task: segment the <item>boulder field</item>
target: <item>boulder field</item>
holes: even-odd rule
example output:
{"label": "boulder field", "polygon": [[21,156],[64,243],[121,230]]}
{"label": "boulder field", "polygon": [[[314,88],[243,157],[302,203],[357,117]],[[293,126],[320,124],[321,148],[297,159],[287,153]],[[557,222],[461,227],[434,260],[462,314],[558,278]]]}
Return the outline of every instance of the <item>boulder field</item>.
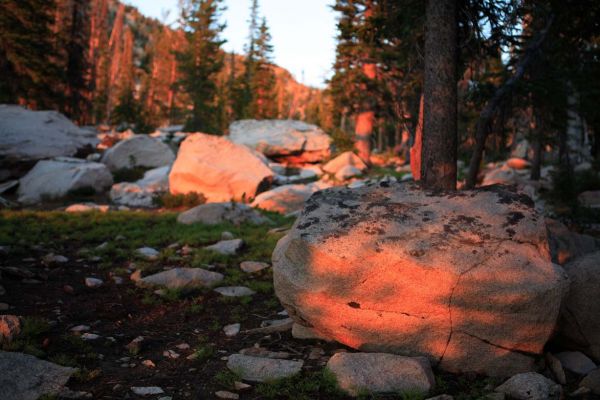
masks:
{"label": "boulder field", "polygon": [[554,328],[569,281],[564,269],[551,262],[544,218],[535,211],[531,199],[525,195],[496,186],[470,191],[443,193],[425,192],[415,185],[384,182],[368,184],[357,189],[338,187],[314,193],[290,232],[280,240],[273,254],[275,292],[296,323],[309,328],[323,338],[332,339],[361,351],[393,353],[412,356],[425,356],[433,363],[451,372],[474,372],[494,376],[507,376],[532,370],[535,356],[540,355]]}

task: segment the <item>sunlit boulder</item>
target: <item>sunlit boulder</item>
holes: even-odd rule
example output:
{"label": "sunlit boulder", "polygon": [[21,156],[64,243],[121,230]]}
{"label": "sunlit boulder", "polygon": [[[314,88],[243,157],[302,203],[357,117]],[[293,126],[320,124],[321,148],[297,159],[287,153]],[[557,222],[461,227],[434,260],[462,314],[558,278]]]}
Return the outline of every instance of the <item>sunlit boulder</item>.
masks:
{"label": "sunlit boulder", "polygon": [[99,193],[110,187],[113,182],[112,175],[104,164],[86,161],[79,159],[63,157],[58,157],[54,159],[39,161],[32,170],[20,180],[18,192],[18,202],[25,204],[33,204],[48,200],[58,199],[64,197],[70,193],[81,190]]}
{"label": "sunlit boulder", "polygon": [[317,182],[305,185],[301,184],[284,185],[258,195],[253,202],[251,206],[270,211],[278,212],[282,214],[288,214],[302,209],[305,203],[310,197],[315,192],[329,186],[322,182]]}
{"label": "sunlit boulder", "polygon": [[199,133],[187,137],[182,144],[169,177],[170,190],[172,194],[202,193],[206,198],[208,202],[223,202],[232,200],[251,199],[261,192],[267,190],[270,186],[274,176],[273,172],[266,164],[266,160],[247,147],[232,142],[226,138]]}
{"label": "sunlit boulder", "polygon": [[527,196],[496,186],[477,190],[435,194],[421,190],[415,184],[383,182],[353,189],[338,187],[315,193],[309,200],[290,233],[280,240],[273,254],[273,269],[276,294],[296,323],[309,327],[320,337],[330,338],[354,348],[371,352],[389,352],[405,355],[425,355],[434,363],[451,372],[472,372],[504,376],[530,370],[534,363],[534,355],[540,354],[555,326],[561,301],[568,286],[568,279],[561,267],[551,263],[544,219],[534,210],[532,201]]}
{"label": "sunlit boulder", "polygon": [[230,137],[233,142],[245,145],[254,149],[273,159],[287,163],[309,163],[321,161],[329,156],[332,139],[318,127],[301,121],[291,120],[241,120],[230,124]]}

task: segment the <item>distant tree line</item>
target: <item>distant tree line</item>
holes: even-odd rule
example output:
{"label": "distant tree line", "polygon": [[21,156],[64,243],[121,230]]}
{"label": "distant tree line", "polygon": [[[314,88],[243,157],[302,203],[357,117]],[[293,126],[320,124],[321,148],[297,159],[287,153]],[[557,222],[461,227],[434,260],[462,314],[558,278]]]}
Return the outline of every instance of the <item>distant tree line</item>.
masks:
{"label": "distant tree line", "polygon": [[273,65],[271,38],[266,20],[260,16],[258,0],[251,0],[250,33],[244,55],[226,54],[222,48],[224,23],[221,19],[222,0],[186,0],[181,2],[180,17],[177,29],[142,15],[134,8],[115,0],[3,0],[0,4],[0,103],[17,103],[36,109],[56,109],[82,124],[106,124],[131,126],[138,132],[148,132],[162,124],[185,123],[186,129],[218,134],[225,132],[230,122],[242,118],[298,118],[317,120],[321,91],[298,85],[288,72]]}

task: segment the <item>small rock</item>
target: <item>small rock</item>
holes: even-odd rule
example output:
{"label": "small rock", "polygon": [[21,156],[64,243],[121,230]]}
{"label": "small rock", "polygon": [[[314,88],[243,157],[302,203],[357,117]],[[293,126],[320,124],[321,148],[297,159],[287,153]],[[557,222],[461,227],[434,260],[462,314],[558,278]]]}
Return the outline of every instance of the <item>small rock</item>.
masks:
{"label": "small rock", "polygon": [[230,324],[225,326],[223,329],[224,332],[227,337],[231,337],[235,336],[239,333],[241,328],[241,324],[239,323],[233,323],[235,324]]}
{"label": "small rock", "polygon": [[223,280],[224,276],[222,274],[198,268],[173,268],[173,269],[148,276],[140,279],[136,281],[137,285],[143,287],[165,287],[171,289],[190,289],[214,286]]}
{"label": "small rock", "polygon": [[146,360],[142,361],[142,365],[143,365],[149,368],[155,368],[156,366],[154,362],[153,361],[148,359],[149,360]]}
{"label": "small rock", "polygon": [[186,343],[181,343],[183,344],[176,345],[176,348],[180,350],[186,350],[190,349],[190,345]]}
{"label": "small rock", "polygon": [[73,294],[75,292],[74,288],[70,285],[64,285],[63,287],[63,291],[68,294]]}
{"label": "small rock", "polygon": [[78,325],[70,329],[71,332],[76,333],[80,333],[88,331],[91,329],[90,326],[86,325]]}
{"label": "small rock", "polygon": [[238,394],[227,391],[218,391],[216,392],[215,393],[216,397],[220,398],[221,399],[226,399],[237,400],[239,399],[239,395]]}
{"label": "small rock", "polygon": [[61,255],[56,255],[52,253],[45,255],[42,260],[44,264],[48,265],[57,264],[63,264],[68,262],[70,260],[66,257]]}
{"label": "small rock", "polygon": [[229,297],[241,297],[254,295],[256,292],[249,288],[244,286],[233,286],[231,287],[218,287],[213,290],[217,292],[224,296]]}
{"label": "small rock", "polygon": [[246,348],[239,351],[239,354],[250,356],[263,358],[280,359],[287,359],[291,357],[291,353],[280,351],[279,352],[267,350],[266,348],[256,346],[254,347]]}
{"label": "small rock", "polygon": [[159,387],[131,387],[132,392],[137,395],[140,396],[145,396],[162,394],[165,392]]}
{"label": "small rock", "polygon": [[569,394],[569,397],[581,397],[586,396],[591,393],[592,393],[592,390],[590,388],[583,386],[577,389]]}
{"label": "small rock", "polygon": [[239,374],[242,379],[254,382],[264,382],[293,376],[301,371],[303,365],[303,361],[296,361],[256,357],[239,354],[234,354],[228,357],[227,368]]}
{"label": "small rock", "polygon": [[148,247],[143,247],[136,250],[136,253],[141,256],[149,260],[153,260],[157,259],[160,253],[155,249]]}
{"label": "small rock", "polygon": [[579,375],[586,375],[590,372],[597,368],[596,364],[588,357],[582,353],[577,351],[564,351],[566,352],[557,353],[555,356],[561,363],[564,369],[565,369]]}
{"label": "small rock", "polygon": [[590,389],[595,395],[600,395],[600,368],[590,372],[580,383],[580,387],[586,387]]}
{"label": "small rock", "polygon": [[123,278],[118,276],[113,276],[112,278],[113,282],[117,285],[122,285],[124,282]]}
{"label": "small rock", "polygon": [[270,267],[268,263],[252,261],[245,261],[240,264],[240,267],[244,272],[249,273],[255,273]]}
{"label": "small rock", "polygon": [[232,232],[227,231],[225,231],[221,233],[221,240],[231,240],[235,239],[235,237]]}
{"label": "small rock", "polygon": [[0,343],[6,342],[9,343],[17,336],[21,333],[21,322],[18,316],[12,315],[0,315]]}
{"label": "small rock", "polygon": [[102,336],[96,334],[90,333],[85,333],[81,335],[81,338],[86,341],[93,341],[98,339]]}
{"label": "small rock", "polygon": [[533,372],[528,372],[515,375],[494,390],[497,392],[502,393],[516,400],[538,400],[559,399],[562,389],[558,384],[540,374]]}
{"label": "small rock", "polygon": [[163,356],[164,356],[171,359],[178,359],[180,356],[180,354],[179,354],[173,350],[166,350],[163,352]]}
{"label": "small rock", "polygon": [[220,254],[227,255],[233,255],[237,254],[239,250],[243,247],[244,243],[243,239],[235,239],[231,240],[223,240],[213,245],[205,247],[205,249],[216,252]]}
{"label": "small rock", "polygon": [[130,276],[130,280],[134,282],[137,282],[141,280],[142,278],[142,271],[140,270],[135,270]]}
{"label": "small rock", "polygon": [[340,388],[351,395],[356,396],[361,392],[375,393],[398,392],[415,391],[424,394],[428,393],[435,385],[435,379],[429,361],[423,357],[406,357],[397,355],[381,353],[337,353],[330,358],[327,367],[336,377]]}
{"label": "small rock", "polygon": [[125,346],[129,352],[131,354],[136,355],[140,353],[144,339],[144,337],[142,336],[138,336]]}
{"label": "small rock", "polygon": [[235,380],[234,385],[235,389],[238,390],[244,390],[248,389],[252,387],[251,385],[242,382],[236,381]]}
{"label": "small rock", "polygon": [[85,279],[85,285],[89,288],[98,288],[103,285],[103,281],[102,280],[97,278],[88,277],[86,278]]}
{"label": "small rock", "polygon": [[322,336],[313,329],[308,327],[306,327],[297,323],[293,323],[292,328],[292,337],[296,339],[305,340],[315,340],[313,339],[321,340],[325,340],[329,341],[330,340]]}

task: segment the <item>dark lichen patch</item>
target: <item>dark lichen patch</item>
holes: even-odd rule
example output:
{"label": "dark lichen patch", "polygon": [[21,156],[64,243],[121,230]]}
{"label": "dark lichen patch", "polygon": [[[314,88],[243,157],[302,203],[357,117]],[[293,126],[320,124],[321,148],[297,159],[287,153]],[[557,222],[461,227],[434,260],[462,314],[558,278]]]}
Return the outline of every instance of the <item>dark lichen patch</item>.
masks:
{"label": "dark lichen patch", "polygon": [[387,188],[391,187],[390,186],[390,183],[387,181],[384,181],[380,182],[380,187]]}
{"label": "dark lichen patch", "polygon": [[531,198],[525,194],[516,192],[514,187],[501,185],[492,185],[479,189],[482,191],[496,193],[498,197],[498,204],[505,204],[510,205],[514,204],[521,205],[525,206],[529,208],[534,208],[535,204]]}
{"label": "dark lichen patch", "polygon": [[507,217],[507,220],[504,226],[514,225],[518,224],[521,220],[525,218],[524,214],[520,212],[510,212]]}
{"label": "dark lichen patch", "polygon": [[305,222],[297,226],[297,229],[302,230],[306,229],[315,224],[318,224],[320,221],[321,220],[317,217],[311,217]]}
{"label": "dark lichen patch", "polygon": [[359,303],[352,301],[346,304],[348,305],[348,306],[352,308],[358,309],[362,308],[361,307],[360,303]]}
{"label": "dark lichen patch", "polygon": [[339,215],[332,215],[328,218],[331,220],[337,222],[339,222],[347,220],[351,216],[348,214],[341,214]]}
{"label": "dark lichen patch", "polygon": [[318,209],[319,208],[319,204],[315,202],[314,203],[308,204],[305,208],[303,214],[305,214],[305,215],[314,211]]}
{"label": "dark lichen patch", "polygon": [[380,227],[374,226],[370,226],[366,228],[365,228],[364,232],[367,234],[372,235],[383,235],[385,234],[385,230]]}
{"label": "dark lichen patch", "polygon": [[422,249],[413,249],[408,252],[412,257],[414,257],[419,258],[425,255],[425,251]]}
{"label": "dark lichen patch", "polygon": [[514,237],[514,236],[516,233],[513,229],[509,228],[510,229],[506,229],[506,233],[508,234],[510,238]]}

